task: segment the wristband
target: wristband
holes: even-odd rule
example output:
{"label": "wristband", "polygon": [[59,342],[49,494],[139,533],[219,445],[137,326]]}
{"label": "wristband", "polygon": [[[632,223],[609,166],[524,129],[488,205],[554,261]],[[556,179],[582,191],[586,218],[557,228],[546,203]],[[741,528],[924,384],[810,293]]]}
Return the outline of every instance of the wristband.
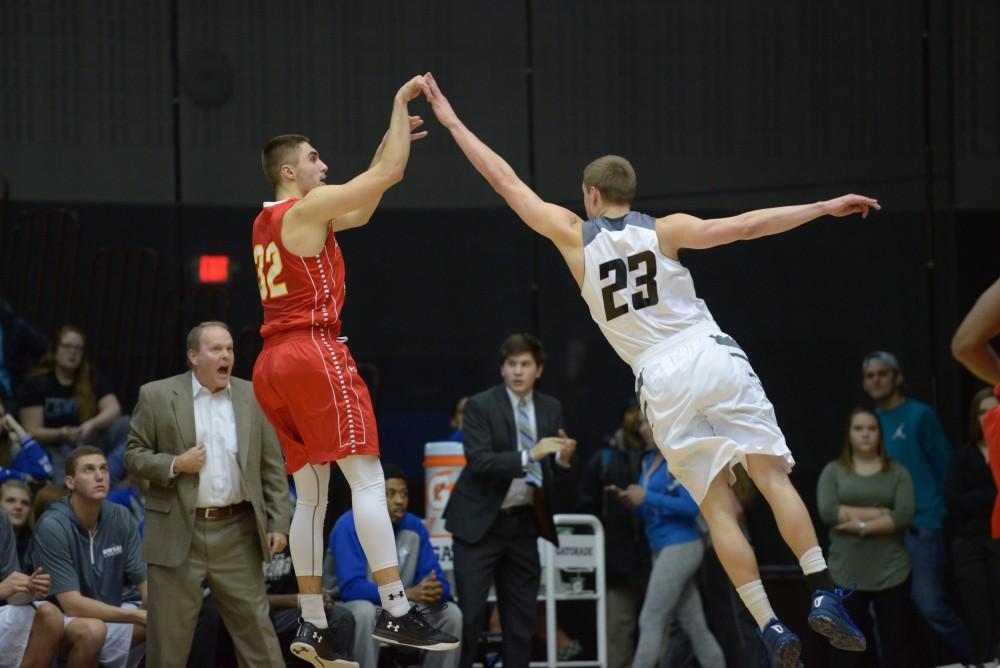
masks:
{"label": "wristband", "polygon": [[864,537],[865,535],[866,523],[865,521],[859,521],[858,528],[858,533],[859,537]]}

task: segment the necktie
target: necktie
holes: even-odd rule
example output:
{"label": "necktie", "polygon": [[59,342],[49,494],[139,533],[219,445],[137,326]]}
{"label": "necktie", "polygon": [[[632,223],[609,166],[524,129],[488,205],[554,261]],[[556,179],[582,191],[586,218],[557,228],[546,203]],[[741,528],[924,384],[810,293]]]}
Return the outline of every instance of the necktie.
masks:
{"label": "necktie", "polygon": [[[519,449],[530,451],[536,444],[534,432],[527,410],[526,400],[522,398],[518,401],[517,408],[515,412]],[[535,487],[542,487],[542,469],[539,463],[529,460],[526,471],[526,482]]]}

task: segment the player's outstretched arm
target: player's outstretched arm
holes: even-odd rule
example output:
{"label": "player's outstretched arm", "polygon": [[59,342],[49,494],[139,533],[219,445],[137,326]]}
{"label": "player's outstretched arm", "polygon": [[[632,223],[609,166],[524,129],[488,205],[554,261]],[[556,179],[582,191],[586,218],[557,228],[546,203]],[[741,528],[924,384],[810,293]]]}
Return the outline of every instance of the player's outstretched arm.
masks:
{"label": "player's outstretched arm", "polygon": [[1000,357],[990,345],[990,340],[1000,334],[1000,277],[979,298],[960,324],[951,341],[952,356],[972,373],[991,385],[1000,384]]}
{"label": "player's outstretched arm", "polygon": [[395,96],[389,126],[381,151],[368,170],[342,185],[325,185],[314,188],[295,206],[286,215],[285,220],[294,224],[306,224],[325,225],[332,220],[369,205],[391,187],[402,180],[410,152],[411,134],[411,123],[407,104],[422,92],[423,77],[418,75],[402,86]]}
{"label": "player's outstretched arm", "polygon": [[508,163],[475,135],[462,123],[443,94],[432,74],[428,72],[424,76],[424,94],[441,125],[448,129],[462,151],[477,170],[528,226],[549,239],[560,249],[580,246],[582,237],[575,225],[580,221],[579,217],[567,209],[544,201],[521,180]]}
{"label": "player's outstretched arm", "polygon": [[[365,225],[370,219],[381,200],[384,191],[378,193],[368,202],[359,208],[337,217],[333,220],[332,227],[335,232]],[[409,116],[410,132],[410,142],[427,137],[427,131],[416,131],[424,122],[420,116]],[[385,146],[389,135],[388,130],[376,151],[369,169],[374,169],[383,158]]]}
{"label": "player's outstretched arm", "polygon": [[741,240],[746,240],[783,233],[823,216],[844,217],[859,212],[865,219],[871,209],[881,210],[877,200],[859,195],[849,194],[834,199],[803,205],[796,205],[756,210],[730,217],[704,220],[687,214],[673,214],[657,220],[657,228],[661,247],[668,255],[675,256],[680,248],[705,249]]}

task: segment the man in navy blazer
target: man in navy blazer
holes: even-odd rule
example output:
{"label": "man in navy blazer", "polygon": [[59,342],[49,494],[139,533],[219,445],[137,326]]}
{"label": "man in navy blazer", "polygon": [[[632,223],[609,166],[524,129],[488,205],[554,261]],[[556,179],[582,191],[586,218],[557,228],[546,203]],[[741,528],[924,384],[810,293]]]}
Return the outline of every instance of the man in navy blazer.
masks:
{"label": "man in navy blazer", "polygon": [[447,529],[452,533],[455,581],[464,616],[461,668],[471,666],[477,654],[480,633],[486,619],[488,590],[495,583],[503,632],[502,653],[505,668],[528,667],[541,571],[536,540],[540,536],[558,544],[549,501],[553,493],[553,479],[558,469],[568,469],[577,444],[562,429],[562,406],[557,398],[534,391],[535,382],[541,377],[546,356],[540,341],[531,334],[512,334],[501,346],[499,355],[502,384],[470,397],[464,409],[463,442],[467,463],[455,485],[444,513]]}

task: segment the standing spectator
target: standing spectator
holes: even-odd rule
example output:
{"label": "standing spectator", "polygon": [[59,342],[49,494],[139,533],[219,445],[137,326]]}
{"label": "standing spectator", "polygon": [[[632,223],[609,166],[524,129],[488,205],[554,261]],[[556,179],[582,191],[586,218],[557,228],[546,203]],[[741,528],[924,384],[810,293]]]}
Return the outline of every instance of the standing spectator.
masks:
{"label": "standing spectator", "polygon": [[904,379],[897,357],[886,351],[875,351],[865,357],[862,364],[863,388],[876,405],[887,456],[905,466],[910,474],[916,494],[916,511],[912,524],[905,533],[905,542],[912,566],[911,594],[914,605],[930,627],[961,661],[969,662],[972,655],[972,641],[967,627],[948,603],[945,590],[946,554],[943,525],[947,512],[944,490],[951,458],[952,448],[937,416],[928,405],[905,396],[902,390]]}
{"label": "standing spectator", "polygon": [[613,486],[624,489],[639,479],[643,458],[647,452],[655,448],[651,431],[649,441],[644,440],[639,429],[641,418],[637,403],[633,398],[625,407],[620,428],[609,438],[606,446],[595,453],[584,467],[579,484],[580,511],[598,516],[604,528],[606,563],[606,610],[609,668],[626,668],[632,664],[639,614],[648,581],[651,564],[649,545],[645,535],[641,516],[615,500],[606,488]]}
{"label": "standing spectator", "polygon": [[467,463],[455,485],[444,513],[447,528],[453,535],[454,572],[458,597],[463,607],[462,666],[468,668],[476,657],[480,633],[486,620],[488,590],[495,583],[503,633],[502,652],[504,668],[523,668],[529,665],[541,571],[537,542],[539,535],[558,545],[550,502],[554,487],[554,468],[550,455],[554,455],[559,468],[568,468],[577,444],[562,429],[562,406],[557,398],[534,391],[535,382],[541,377],[546,356],[540,341],[532,334],[513,334],[504,341],[499,350],[500,374],[504,382],[469,398],[464,410],[463,443]]}
{"label": "standing spectator", "polygon": [[989,469],[990,453],[983,436],[982,421],[991,410],[997,409],[998,403],[991,388],[982,388],[972,399],[969,426],[969,443],[956,450],[947,485],[947,501],[953,517],[954,536],[952,543],[953,566],[967,622],[971,629],[975,648],[974,660],[981,662],[1000,656],[1000,552],[1000,541],[991,537],[990,522],[994,501],[997,497],[997,487]]}
{"label": "standing spectator", "polygon": [[10,479],[0,483],[0,506],[10,523],[16,538],[16,548],[19,559],[24,562],[31,538],[32,532],[31,510],[32,504],[31,491],[27,484],[20,480]]}
{"label": "standing spectator", "polygon": [[[856,586],[855,594],[844,603],[853,619],[857,621],[867,637],[874,637],[869,606],[874,605],[881,651],[880,664],[883,668],[911,666],[907,653],[907,616],[911,567],[902,533],[913,519],[915,502],[913,480],[905,467],[887,457],[878,417],[868,409],[859,408],[851,412],[842,455],[823,469],[818,482],[817,503],[821,519],[830,526],[829,568],[839,586]],[[861,666],[864,654],[833,650],[836,655],[835,666]],[[866,654],[876,652],[874,644],[866,650]]]}
{"label": "standing spectator", "polygon": [[[653,559],[649,582],[639,620],[639,641],[632,666],[636,668],[653,668],[660,658],[667,629],[672,618],[676,620],[691,643],[694,653],[701,668],[725,668],[725,659],[721,648],[707,625],[696,578],[704,555],[704,548],[697,522],[698,506],[688,492],[670,472],[666,460],[657,448],[645,454],[639,480],[623,489],[613,485],[608,490],[619,502],[641,515]],[[652,438],[652,428],[640,414],[640,431],[645,431],[647,440]]]}
{"label": "standing spectator", "polygon": [[66,456],[76,445],[83,444],[97,446],[107,455],[117,447],[123,446],[128,428],[128,416],[122,416],[119,402],[106,378],[94,369],[85,357],[85,337],[79,328],[67,325],[61,328],[57,334],[55,348],[46,353],[21,386],[19,394],[19,416],[21,424],[43,447],[49,456],[54,470],[56,484],[62,484]]}
{"label": "standing spectator", "polygon": [[64,620],[62,615],[56,607],[46,601],[35,606],[32,601],[44,599],[51,589],[51,577],[38,569],[30,576],[20,572],[20,563],[15,548],[15,538],[10,524],[4,514],[0,513],[0,649],[0,668],[48,668],[55,658],[63,633]]}
{"label": "standing spectator", "polygon": [[[66,458],[66,485],[71,495],[53,503],[38,522],[29,552],[29,561],[51,575],[53,594],[70,621],[76,617],[102,621],[106,630],[100,653],[100,663],[110,668],[133,668],[143,656],[139,651],[130,655],[130,650],[145,641],[146,564],[142,561],[136,522],[125,509],[106,500],[110,485],[107,460],[102,450],[92,446],[78,446]],[[123,593],[129,584],[138,587],[142,600],[142,609],[123,602]]]}
{"label": "standing spectator", "polygon": [[124,461],[130,474],[148,480],[142,554],[150,566],[150,630],[147,652],[149,668],[185,666],[202,603],[202,583],[208,581],[223,619],[244,665],[282,665],[282,655],[269,617],[261,563],[285,549],[291,508],[282,455],[273,429],[261,413],[249,382],[230,376],[234,363],[233,340],[225,323],[212,321],[196,325],[186,337],[189,372],[141,386]]}
{"label": "standing spectator", "polygon": [[[407,598],[437,628],[458,638],[462,631],[462,613],[451,597],[450,586],[431,545],[429,535],[420,518],[408,512],[409,494],[408,482],[402,468],[383,461],[387,507],[394,532],[401,578]],[[380,644],[371,634],[380,601],[379,593],[357,534],[352,510],[339,518],[330,537],[329,548],[335,563],[341,598],[354,616],[355,635],[353,644],[355,656],[361,666],[377,666]],[[454,668],[459,664],[460,652],[426,652],[422,662],[423,668]]]}
{"label": "standing spectator", "polygon": [[27,372],[46,352],[49,348],[48,338],[37,330],[26,320],[15,313],[10,305],[4,298],[0,296],[0,403],[6,404],[12,411],[16,409],[14,392],[23,380]]}

